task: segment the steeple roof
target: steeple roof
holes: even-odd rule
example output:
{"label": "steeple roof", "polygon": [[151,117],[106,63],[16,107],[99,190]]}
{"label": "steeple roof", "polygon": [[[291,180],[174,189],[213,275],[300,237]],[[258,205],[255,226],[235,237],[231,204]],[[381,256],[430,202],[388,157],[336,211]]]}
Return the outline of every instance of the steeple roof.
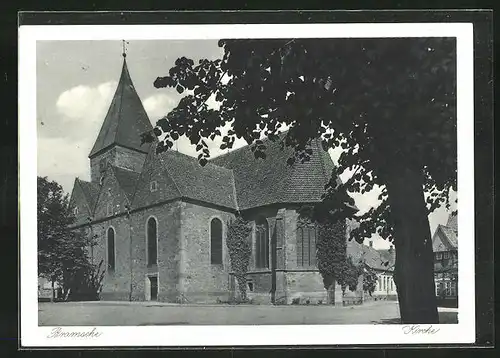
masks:
{"label": "steeple roof", "polygon": [[105,149],[115,145],[121,146],[141,152],[148,153],[150,145],[145,143],[141,145],[141,134],[152,130],[152,126],[145,110],[132,82],[127,66],[126,60],[124,55],[123,66],[119,82],[115,93],[104,121],[94,145],[89,155],[90,159]]}

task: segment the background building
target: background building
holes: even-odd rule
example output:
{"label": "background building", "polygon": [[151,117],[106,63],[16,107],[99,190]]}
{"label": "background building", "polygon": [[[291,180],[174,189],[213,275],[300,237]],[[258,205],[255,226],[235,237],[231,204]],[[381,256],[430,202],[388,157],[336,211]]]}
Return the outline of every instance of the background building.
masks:
{"label": "background building", "polygon": [[438,225],[432,239],[434,255],[435,284],[436,290],[436,295],[441,305],[458,305],[458,234],[457,213],[450,215],[446,225]]}
{"label": "background building", "polygon": [[[355,264],[360,263],[377,275],[377,281],[374,293],[370,294],[359,289],[354,293],[346,290],[344,295],[347,302],[355,300],[359,301],[382,300],[397,300],[397,293],[395,284],[393,278],[395,259],[395,251],[392,244],[388,250],[378,250],[373,247],[372,241],[368,241],[368,245],[358,243],[350,240],[347,244],[347,253],[352,259]],[[361,283],[362,285],[362,276]]]}

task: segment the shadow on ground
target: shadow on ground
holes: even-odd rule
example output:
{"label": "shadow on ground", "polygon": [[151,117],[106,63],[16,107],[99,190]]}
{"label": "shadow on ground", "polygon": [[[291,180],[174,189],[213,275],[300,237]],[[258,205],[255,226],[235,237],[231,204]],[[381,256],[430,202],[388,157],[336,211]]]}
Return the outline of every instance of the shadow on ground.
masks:
{"label": "shadow on ground", "polygon": [[[439,312],[439,324],[457,324],[458,322],[458,314],[455,312]],[[373,324],[401,324],[401,322],[400,318],[392,318],[388,319],[384,319],[377,321],[372,321]]]}

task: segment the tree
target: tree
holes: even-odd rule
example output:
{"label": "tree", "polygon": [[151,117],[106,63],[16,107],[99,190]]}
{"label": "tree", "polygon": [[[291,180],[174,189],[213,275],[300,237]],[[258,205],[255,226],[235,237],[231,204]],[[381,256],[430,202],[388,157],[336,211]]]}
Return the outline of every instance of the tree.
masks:
{"label": "tree", "polygon": [[364,267],[363,280],[363,291],[368,293],[371,297],[376,288],[378,278],[377,277],[376,273],[370,267],[365,265]]}
{"label": "tree", "polygon": [[[211,155],[205,139],[223,136],[221,149],[232,148],[236,138],[243,138],[254,150],[255,158],[265,158],[265,146],[260,139],[263,135],[295,149],[295,156],[289,159],[289,163],[307,160],[310,153],[308,146],[312,138],[321,137],[325,149],[340,147],[344,150],[332,178],[347,170],[354,173],[345,184],[333,179],[326,189],[324,201],[330,205],[319,205],[316,216],[333,215],[338,220],[355,215],[347,210],[337,210],[345,204],[342,191],[364,193],[379,185],[382,189],[379,206],[358,217],[360,226],[349,234],[359,242],[375,233],[393,242],[396,250],[395,278],[403,323],[436,323],[438,319],[433,279],[433,259],[428,214],[443,204],[449,206],[449,190],[456,190],[456,44],[454,38],[388,38],[384,39],[321,39],[221,40],[218,45],[224,48],[224,58],[215,60],[202,59],[196,66],[193,60],[181,56],[166,76],[157,78],[154,84],[157,88],[174,87],[180,93],[187,92],[176,108],[158,121],[153,132],[160,140],[157,151],[171,149],[173,141],[184,135],[197,147],[199,163],[204,166]],[[221,108],[210,108],[206,101],[214,95]],[[289,129],[284,137],[277,135],[284,124]],[[144,140],[152,140],[152,135],[145,135]],[[228,128],[227,134],[222,134],[221,128]],[[431,194],[424,199],[424,192]]]}
{"label": "tree", "polygon": [[358,279],[362,272],[362,265],[355,265],[351,257],[347,257],[346,260],[342,261],[339,272],[339,277],[338,281],[344,294],[347,288],[352,292],[356,291],[358,284]]}
{"label": "tree", "polygon": [[88,247],[93,243],[93,239],[84,234],[81,230],[71,230],[70,227],[75,219],[69,208],[68,198],[59,184],[54,181],[50,181],[45,177],[38,177],[37,182],[38,256],[38,267],[39,275],[51,281],[54,295],[54,285],[56,281],[63,287],[63,297],[67,297],[72,289],[77,291],[82,289],[82,285],[87,277],[94,275],[95,269],[88,258]]}

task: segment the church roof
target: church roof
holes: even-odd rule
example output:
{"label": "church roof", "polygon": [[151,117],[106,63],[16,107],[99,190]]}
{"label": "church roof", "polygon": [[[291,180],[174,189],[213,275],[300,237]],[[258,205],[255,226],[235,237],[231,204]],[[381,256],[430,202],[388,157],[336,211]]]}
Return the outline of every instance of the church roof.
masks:
{"label": "church roof", "polygon": [[327,152],[322,149],[319,140],[313,140],[311,146],[313,151],[309,161],[302,163],[297,162],[292,165],[287,165],[287,159],[293,156],[294,149],[286,146],[282,149],[278,141],[274,142],[268,139],[264,139],[266,159],[255,158],[250,146],[246,146],[215,158],[209,162],[232,170],[234,174],[235,188],[238,204],[241,210],[278,203],[304,203],[319,202],[325,190],[325,185],[329,182],[334,164]]}
{"label": "church roof", "polygon": [[233,175],[232,171],[209,163],[202,167],[196,158],[174,151],[168,151],[163,154],[163,165],[172,179],[175,183],[182,197],[203,201],[234,209],[236,208],[236,200],[234,193]]}
{"label": "church roof", "polygon": [[88,182],[77,178],[76,181],[80,186],[89,206],[91,213],[94,209],[99,192],[99,185],[95,183]]}
{"label": "church roof", "polygon": [[130,202],[131,202],[135,192],[138,179],[141,174],[125,169],[110,165],[114,173],[116,179],[120,187],[125,193]]}
{"label": "church roof", "polygon": [[[152,126],[132,82],[124,55],[123,67],[117,88],[95,143],[89,155],[90,159],[116,145],[147,154],[141,174],[112,165],[112,172],[132,205],[133,210],[166,201],[186,198],[235,210],[244,210],[274,204],[303,204],[321,201],[326,185],[330,180],[334,165],[328,153],[322,149],[320,139],[311,141],[312,153],[309,160],[303,163],[297,162],[292,165],[287,164],[287,160],[294,155],[294,149],[286,146],[282,148],[280,142],[264,139],[266,158],[256,159],[250,145],[215,158],[202,167],[195,158],[170,150],[160,154],[155,154],[156,144],[141,144],[141,134],[152,130]],[[93,210],[100,190],[99,185],[82,181],[83,189]],[[152,191],[150,187],[152,181],[158,179],[161,190]]]}
{"label": "church roof", "polygon": [[[196,158],[171,150],[158,154],[154,154],[155,149],[153,146],[144,167],[148,171],[150,166],[156,166],[161,167],[161,174],[164,178],[169,188],[166,192],[158,195],[165,195],[164,200],[169,200],[185,198],[229,208],[233,210],[237,208],[234,187],[234,180],[232,171],[228,169],[220,167],[210,163],[202,167]],[[139,180],[136,196],[134,200],[133,207],[138,208],[149,205],[150,198],[148,198],[150,175],[144,171]]]}
{"label": "church roof", "polygon": [[150,144],[141,144],[141,134],[152,130],[152,126],[140,99],[135,89],[130,76],[125,59],[124,60],[120,80],[106,116],[94,145],[89,155],[90,158],[96,155],[103,150],[113,145],[118,145],[142,152],[147,153],[149,149]]}

